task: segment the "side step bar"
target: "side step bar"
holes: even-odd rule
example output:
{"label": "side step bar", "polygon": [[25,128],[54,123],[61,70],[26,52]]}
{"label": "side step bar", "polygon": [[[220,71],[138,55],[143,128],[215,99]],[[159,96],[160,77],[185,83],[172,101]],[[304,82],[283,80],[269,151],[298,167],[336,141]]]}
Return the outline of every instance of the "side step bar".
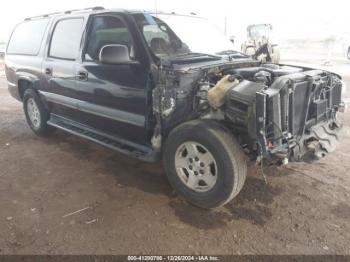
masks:
{"label": "side step bar", "polygon": [[117,137],[106,134],[76,122],[54,114],[51,114],[50,118],[47,123],[49,125],[65,131],[72,134],[89,140],[102,145],[119,152],[138,159],[149,162],[155,162],[159,160],[159,153],[157,153],[150,148],[145,146],[140,145]]}

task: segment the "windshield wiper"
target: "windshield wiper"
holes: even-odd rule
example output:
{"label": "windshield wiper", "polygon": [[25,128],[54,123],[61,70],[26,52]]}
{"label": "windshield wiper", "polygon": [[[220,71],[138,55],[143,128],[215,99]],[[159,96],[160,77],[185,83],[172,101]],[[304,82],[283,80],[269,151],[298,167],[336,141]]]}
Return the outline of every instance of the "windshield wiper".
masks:
{"label": "windshield wiper", "polygon": [[202,53],[196,53],[188,52],[190,53],[180,54],[172,57],[171,56],[169,60],[173,63],[177,63],[179,64],[191,62],[202,62],[211,61],[222,60],[222,58],[223,57],[214,55]]}
{"label": "windshield wiper", "polygon": [[234,57],[249,57],[249,56],[241,52],[233,50],[223,50],[225,51],[221,51],[216,54],[221,55],[226,55]]}
{"label": "windshield wiper", "polygon": [[219,56],[214,55],[210,54],[202,53],[193,52],[189,52],[187,53],[179,54],[172,57],[172,58],[179,59],[183,58],[186,59],[193,57],[193,58],[202,57],[213,58],[217,59],[221,59],[221,57]]}

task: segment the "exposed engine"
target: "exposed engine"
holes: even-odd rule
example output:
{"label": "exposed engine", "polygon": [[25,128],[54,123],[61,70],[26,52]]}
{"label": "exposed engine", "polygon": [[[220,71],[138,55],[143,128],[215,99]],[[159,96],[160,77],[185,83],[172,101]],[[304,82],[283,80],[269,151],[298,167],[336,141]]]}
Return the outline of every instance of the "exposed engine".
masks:
{"label": "exposed engine", "polygon": [[225,121],[229,123],[234,132],[241,134],[246,144],[250,144],[250,148],[256,148],[257,155],[277,161],[290,159],[299,160],[311,147],[315,156],[322,156],[333,151],[338,140],[338,133],[340,125],[336,119],[336,111],[342,111],[344,106],[341,101],[341,92],[342,84],[338,76],[328,72],[297,67],[271,64],[265,64],[258,67],[248,67],[224,70],[218,74],[208,75],[207,82],[202,83],[199,93],[203,104],[203,92],[207,92],[207,98],[210,105],[212,115],[220,111]]}

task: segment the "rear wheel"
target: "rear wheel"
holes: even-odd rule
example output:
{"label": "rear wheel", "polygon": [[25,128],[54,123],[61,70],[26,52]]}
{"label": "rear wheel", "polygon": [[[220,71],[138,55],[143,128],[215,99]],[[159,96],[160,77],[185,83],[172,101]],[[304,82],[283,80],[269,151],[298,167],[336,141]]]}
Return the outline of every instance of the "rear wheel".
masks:
{"label": "rear wheel", "polygon": [[240,146],[232,135],[222,126],[218,123],[210,121],[203,121],[195,120],[181,125],[173,130],[168,137],[165,145],[163,159],[166,173],[170,183],[178,193],[184,196],[190,203],[203,208],[213,208],[221,206],[227,203],[235,197],[241,190],[245,181],[247,169],[245,157]]}
{"label": "rear wheel", "polygon": [[45,136],[51,134],[54,130],[54,128],[47,125],[47,122],[49,118],[49,114],[45,108],[37,93],[32,89],[27,89],[24,94],[23,99],[23,107],[28,125],[30,126],[34,133],[40,136]]}

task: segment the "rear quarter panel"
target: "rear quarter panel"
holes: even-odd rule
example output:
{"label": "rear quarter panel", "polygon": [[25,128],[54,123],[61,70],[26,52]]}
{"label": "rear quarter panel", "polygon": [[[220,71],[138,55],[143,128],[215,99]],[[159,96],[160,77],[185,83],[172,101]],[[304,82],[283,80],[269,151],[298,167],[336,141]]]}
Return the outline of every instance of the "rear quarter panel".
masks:
{"label": "rear quarter panel", "polygon": [[[43,75],[42,74],[42,65],[45,48],[47,41],[48,33],[51,27],[52,19],[50,19],[46,28],[40,47],[39,51],[37,55],[33,55],[13,54],[6,53],[5,60],[5,72],[7,80],[9,92],[16,99],[21,101],[22,99],[18,85],[21,80],[25,80],[31,82],[34,89],[39,89],[42,82]],[[12,42],[11,41],[12,33],[11,36],[8,43]]]}

